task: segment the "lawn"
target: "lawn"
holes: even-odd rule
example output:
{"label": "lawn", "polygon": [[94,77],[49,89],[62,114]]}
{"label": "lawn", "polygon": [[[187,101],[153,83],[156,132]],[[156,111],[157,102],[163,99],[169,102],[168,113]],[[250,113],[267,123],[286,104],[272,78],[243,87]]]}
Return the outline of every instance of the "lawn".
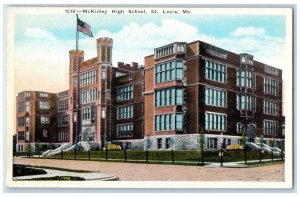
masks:
{"label": "lawn", "polygon": [[[117,151],[92,151],[88,152],[78,151],[75,152],[73,151],[67,153],[59,154],[55,155],[49,158],[63,159],[92,160],[106,160],[106,153],[107,155],[107,160],[114,161],[125,161],[125,157],[127,162],[146,162],[146,160],[149,162],[158,162],[169,163],[173,162],[180,163],[180,162],[184,163],[189,162],[193,163],[197,163],[201,162],[201,151],[196,150],[194,151],[145,151],[127,150],[126,152],[123,150],[119,150]],[[225,151],[223,159],[224,162],[244,161],[244,153],[243,149],[238,151]],[[204,162],[220,162],[219,151],[203,151],[203,158]],[[258,151],[247,151],[247,160],[260,160],[260,155]],[[272,159],[271,155],[266,153],[261,154],[261,159]]]}

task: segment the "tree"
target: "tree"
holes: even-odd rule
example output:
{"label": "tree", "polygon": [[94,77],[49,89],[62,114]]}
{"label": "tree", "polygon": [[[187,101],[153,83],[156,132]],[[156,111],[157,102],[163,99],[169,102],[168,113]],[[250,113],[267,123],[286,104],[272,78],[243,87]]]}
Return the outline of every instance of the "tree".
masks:
{"label": "tree", "polygon": [[203,166],[204,163],[203,156],[204,142],[204,133],[202,128],[201,126],[201,130],[199,136],[199,144],[201,151],[201,162]]}
{"label": "tree", "polygon": [[31,149],[31,145],[29,144],[28,143],[25,147],[25,151],[27,152],[29,157],[30,157]]}

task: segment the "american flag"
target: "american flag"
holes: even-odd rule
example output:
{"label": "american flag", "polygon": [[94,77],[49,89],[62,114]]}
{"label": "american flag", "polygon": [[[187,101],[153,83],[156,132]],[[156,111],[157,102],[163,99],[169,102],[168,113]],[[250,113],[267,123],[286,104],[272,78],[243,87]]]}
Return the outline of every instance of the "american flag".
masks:
{"label": "american flag", "polygon": [[90,26],[86,23],[82,21],[79,19],[77,21],[77,31],[79,31],[91,37],[93,37],[92,31]]}

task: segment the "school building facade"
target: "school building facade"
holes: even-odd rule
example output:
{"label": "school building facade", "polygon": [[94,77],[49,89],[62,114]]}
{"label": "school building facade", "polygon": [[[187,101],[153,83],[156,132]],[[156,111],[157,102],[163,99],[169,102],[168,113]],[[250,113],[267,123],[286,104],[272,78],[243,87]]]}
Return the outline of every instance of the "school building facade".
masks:
{"label": "school building facade", "polygon": [[24,151],[25,144],[31,144],[33,148],[38,144],[50,143],[57,146],[67,142],[73,144],[80,141],[98,142],[100,149],[109,143],[121,144],[122,148],[133,149],[178,149],[182,150],[199,149],[199,133],[203,131],[205,138],[205,149],[212,149],[220,148],[220,135],[224,139],[225,145],[241,143],[242,130],[246,131],[247,138],[251,142],[256,142],[262,137],[267,141],[274,138],[276,142],[284,141],[284,118],[282,114],[282,70],[270,66],[254,60],[253,56],[245,53],[236,54],[201,41],[195,41],[190,43],[178,42],[155,48],[153,54],[145,57],[144,67],[136,63],[128,64],[120,62],[116,65],[112,65],[113,42],[112,38],[100,38],[96,40],[97,50],[97,57],[84,61],[84,51],[69,51],[70,64],[69,69],[69,90],[64,91],[56,94],[36,91],[25,91],[18,94],[17,99],[17,151]]}

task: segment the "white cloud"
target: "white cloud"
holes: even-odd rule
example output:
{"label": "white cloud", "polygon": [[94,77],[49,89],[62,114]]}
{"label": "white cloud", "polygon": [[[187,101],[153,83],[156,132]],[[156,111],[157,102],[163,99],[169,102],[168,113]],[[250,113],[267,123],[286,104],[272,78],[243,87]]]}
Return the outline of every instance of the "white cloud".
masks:
{"label": "white cloud", "polygon": [[266,34],[266,32],[264,28],[258,28],[251,26],[249,27],[240,27],[235,30],[235,31],[230,34],[230,35],[238,37],[239,36],[265,36]]}
{"label": "white cloud", "polygon": [[[245,52],[254,55],[254,59],[275,67],[284,68],[285,56],[286,58],[284,38],[269,36],[263,28],[245,27],[236,29],[231,35],[240,35],[238,36],[229,36],[226,38],[218,38],[210,35],[204,34],[194,26],[174,19],[163,19],[160,24],[150,23],[143,24],[131,23],[125,26],[117,32],[111,32],[105,29],[98,31],[93,38],[80,34],[79,49],[85,51],[85,60],[96,56],[96,38],[103,37],[109,37],[113,38],[113,63],[115,66],[118,61],[122,61],[126,63],[137,62],[144,65],[144,57],[153,53],[154,48],[177,41],[189,42],[200,40],[209,43],[238,54]],[[39,28],[27,28],[25,32],[25,36],[42,39],[24,41],[24,43],[17,43],[15,54],[16,75],[20,80],[17,85],[18,90],[26,89],[25,84],[36,89],[55,92],[63,90],[68,87],[68,79],[65,77],[68,76],[69,51],[75,48],[75,39],[64,41],[57,38],[50,32]],[[36,72],[40,69],[38,77],[32,76],[32,72]]]}
{"label": "white cloud", "polygon": [[39,28],[31,28],[29,27],[25,29],[25,35],[26,37],[35,38],[45,39],[51,41],[55,41],[56,39],[54,35],[46,30]]}

